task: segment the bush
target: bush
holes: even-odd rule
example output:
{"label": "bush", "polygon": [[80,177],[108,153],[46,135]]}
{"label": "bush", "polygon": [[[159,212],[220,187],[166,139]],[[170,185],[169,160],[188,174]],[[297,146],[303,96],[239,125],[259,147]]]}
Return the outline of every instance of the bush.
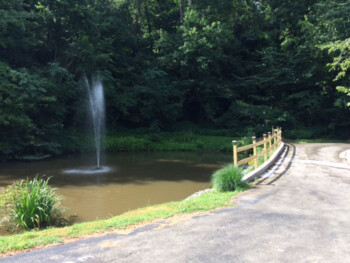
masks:
{"label": "bush", "polygon": [[197,141],[198,138],[199,137],[191,132],[185,132],[187,133],[177,134],[177,136],[173,138],[174,140],[174,141],[182,143],[193,143]]}
{"label": "bush", "polygon": [[196,145],[197,149],[199,150],[203,150],[205,146],[205,144],[202,140],[198,140],[195,145]]}
{"label": "bush", "polygon": [[313,131],[309,129],[295,129],[291,130],[287,130],[285,133],[285,136],[289,139],[310,139],[314,137],[314,131]]}
{"label": "bush", "polygon": [[7,188],[0,195],[0,213],[2,217],[1,223],[9,226],[14,225],[14,228],[32,229],[36,228],[38,229],[49,226],[62,224],[65,220],[62,213],[65,209],[61,205],[61,197],[55,194],[54,189],[48,185],[49,178],[47,180],[35,178],[31,180],[27,179],[26,181],[17,181]]}
{"label": "bush", "polygon": [[107,138],[106,150],[111,152],[115,152],[117,151],[121,152],[138,151],[142,151],[151,150],[150,148],[152,144],[151,141],[147,140],[149,138],[139,138],[132,136],[124,136],[120,137],[113,137]]}
{"label": "bush", "polygon": [[249,185],[249,184],[241,180],[243,176],[243,170],[240,168],[231,164],[225,166],[221,169],[215,172],[212,176],[212,180],[211,180],[214,187],[216,189],[221,192],[240,190],[248,189]]}

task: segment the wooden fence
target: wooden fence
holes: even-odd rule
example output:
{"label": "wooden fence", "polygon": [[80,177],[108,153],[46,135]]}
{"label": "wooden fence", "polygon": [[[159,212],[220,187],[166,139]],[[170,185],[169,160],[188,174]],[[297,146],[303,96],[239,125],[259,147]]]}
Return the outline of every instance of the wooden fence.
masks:
{"label": "wooden fence", "polygon": [[[277,149],[280,144],[282,140],[282,129],[278,128],[276,129],[272,128],[272,132],[268,132],[268,135],[264,134],[263,139],[258,142],[256,140],[256,136],[252,137],[252,144],[240,147],[237,147],[237,141],[232,141],[233,145],[233,161],[235,166],[240,166],[248,163],[254,161],[254,169],[258,169],[258,158],[264,155],[264,162],[266,162],[269,154],[270,155]],[[253,155],[247,158],[240,160],[238,158],[238,153],[247,151],[253,149]],[[263,145],[263,151],[257,154],[257,148]]]}

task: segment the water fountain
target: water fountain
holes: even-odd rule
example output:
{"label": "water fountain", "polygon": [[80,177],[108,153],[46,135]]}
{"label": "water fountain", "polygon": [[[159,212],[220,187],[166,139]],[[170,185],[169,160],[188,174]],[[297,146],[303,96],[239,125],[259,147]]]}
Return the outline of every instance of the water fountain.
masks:
{"label": "water fountain", "polygon": [[100,159],[101,157],[101,133],[103,132],[105,115],[104,93],[103,89],[103,85],[99,79],[93,81],[91,86],[88,80],[85,76],[85,81],[86,87],[88,91],[90,105],[90,109],[93,123],[94,134],[95,138],[95,142],[96,154],[97,164],[96,168],[101,169]]}
{"label": "water fountain", "polygon": [[105,167],[101,166],[101,143],[104,131],[105,113],[104,92],[102,83],[99,78],[94,78],[91,83],[85,75],[84,79],[84,83],[86,87],[88,95],[90,111],[91,113],[94,135],[96,154],[96,167],[87,169],[76,169],[63,171],[68,174],[88,174],[103,173],[107,172],[111,170],[109,167]]}

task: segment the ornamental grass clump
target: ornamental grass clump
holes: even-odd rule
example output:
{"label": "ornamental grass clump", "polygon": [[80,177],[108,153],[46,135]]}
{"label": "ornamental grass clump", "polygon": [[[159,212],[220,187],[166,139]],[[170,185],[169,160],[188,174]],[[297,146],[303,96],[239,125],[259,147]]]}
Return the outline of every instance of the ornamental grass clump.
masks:
{"label": "ornamental grass clump", "polygon": [[55,191],[48,183],[49,179],[45,180],[41,178],[36,177],[30,181],[29,179],[15,182],[5,190],[0,199],[1,199],[0,206],[1,212],[4,216],[2,222],[2,224],[6,223],[13,226],[12,228],[20,228],[28,230],[31,229],[40,229],[48,226],[60,224],[65,220],[62,212],[66,209],[61,206],[61,196],[56,195]]}
{"label": "ornamental grass clump", "polygon": [[225,166],[221,169],[215,172],[212,176],[212,183],[215,189],[221,192],[233,191],[240,190],[244,190],[250,187],[248,183],[241,180],[243,176],[243,170],[240,168],[231,164]]}

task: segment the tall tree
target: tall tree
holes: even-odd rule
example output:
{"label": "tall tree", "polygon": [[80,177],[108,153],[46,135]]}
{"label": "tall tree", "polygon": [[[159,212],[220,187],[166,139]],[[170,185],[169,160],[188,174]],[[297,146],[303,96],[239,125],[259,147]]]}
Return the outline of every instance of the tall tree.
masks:
{"label": "tall tree", "polygon": [[184,20],[185,7],[184,0],[179,0],[179,4],[180,16],[180,23],[183,24]]}

